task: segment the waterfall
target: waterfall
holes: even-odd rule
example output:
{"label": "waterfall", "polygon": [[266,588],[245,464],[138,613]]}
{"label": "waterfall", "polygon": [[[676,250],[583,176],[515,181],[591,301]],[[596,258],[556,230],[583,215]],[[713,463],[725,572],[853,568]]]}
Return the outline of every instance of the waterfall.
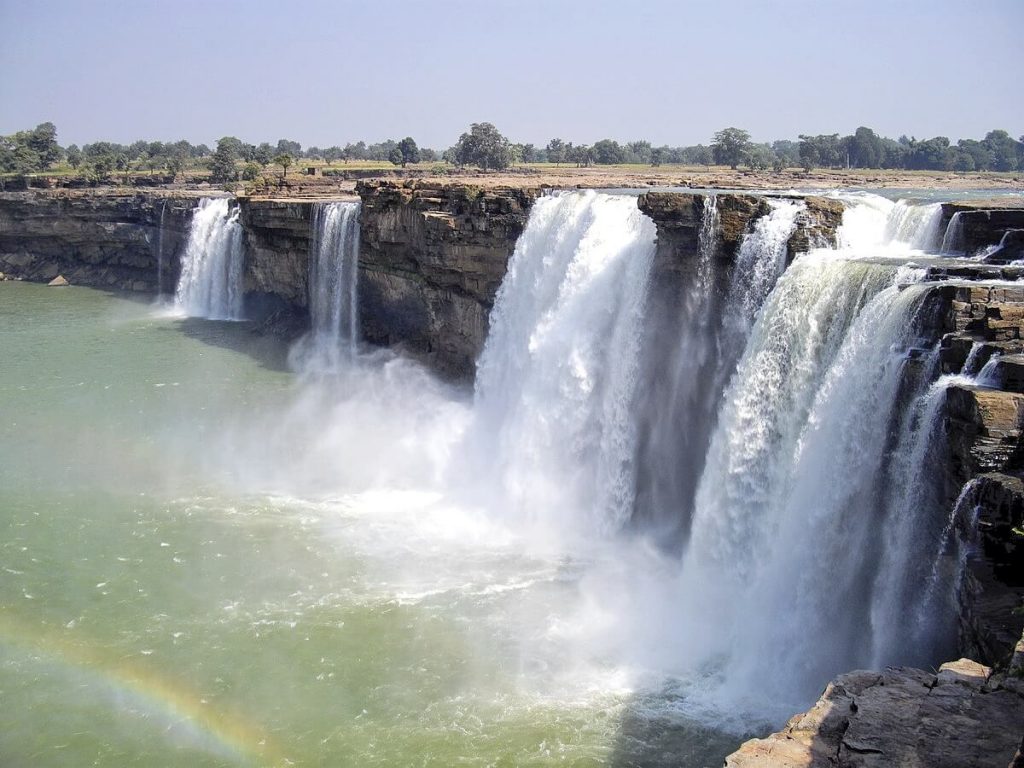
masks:
{"label": "waterfall", "polygon": [[917,204],[900,199],[894,205],[888,217],[886,228],[886,238],[889,242],[902,244],[917,250],[933,251],[939,244],[942,215],[941,204]]}
{"label": "waterfall", "polygon": [[242,317],[243,288],[242,281],[244,264],[242,230],[238,220],[239,210],[228,198],[203,198],[193,215],[189,236],[182,260],[181,271],[175,298],[176,306],[188,316],[222,320],[236,320]]}
{"label": "waterfall", "polygon": [[840,259],[825,251],[802,256],[787,270],[765,305],[725,397],[696,498],[693,526],[679,581],[684,609],[698,624],[687,629],[709,657],[725,658],[725,687],[739,694],[766,689],[795,703],[804,702],[833,674],[870,663],[873,579],[884,540],[900,523],[885,513],[888,429],[899,403],[907,350],[915,343],[914,321],[923,295],[922,286],[897,284],[905,275],[897,267]]}
{"label": "waterfall", "polygon": [[164,231],[167,202],[164,199],[161,203],[157,247],[157,297],[162,296],[164,291]]}
{"label": "waterfall", "polygon": [[641,426],[638,460],[636,518],[649,526],[652,522],[661,530],[660,538],[673,544],[687,537],[696,485],[702,471],[722,392],[735,368],[756,315],[785,268],[789,241],[804,203],[787,200],[769,200],[770,212],[759,218],[741,242],[734,266],[722,262],[719,252],[720,220],[715,196],[709,196],[704,205],[698,239],[699,251],[695,273],[685,275],[682,296],[670,295],[652,303],[644,322],[657,330],[646,335],[644,384],[636,407]]}
{"label": "waterfall", "polygon": [[677,280],[667,280],[651,285],[644,325],[642,379],[635,406],[639,434],[634,520],[649,529],[659,528],[659,540],[671,546],[687,536],[693,491],[701,472],[718,396],[713,389],[719,357],[716,348],[721,322],[721,287],[727,276],[719,257],[720,218],[715,195],[704,198],[698,241],[699,252],[694,270],[682,273]]}
{"label": "waterfall", "polygon": [[614,532],[626,522],[633,508],[636,427],[631,410],[638,374],[643,314],[656,233],[653,222],[639,211],[634,197],[582,192],[544,196],[535,202],[527,226],[518,241],[490,316],[490,332],[479,362],[475,392],[476,422],[469,438],[473,443],[470,453],[486,463],[488,493],[514,517],[555,531]]}
{"label": "waterfall", "polygon": [[336,368],[342,359],[351,359],[357,349],[358,335],[357,293],[359,246],[359,202],[314,203],[312,218],[308,276],[311,329],[310,349],[319,366],[330,370]]}
{"label": "waterfall", "polygon": [[796,225],[796,218],[805,208],[805,203],[787,200],[769,200],[770,212],[756,221],[753,230],[742,239],[726,303],[723,337],[719,352],[724,364],[721,368],[719,380],[723,387],[746,343],[749,332],[762,305],[786,267],[789,240]]}
{"label": "waterfall", "polygon": [[943,254],[962,254],[964,249],[963,236],[963,224],[961,212],[955,212],[950,219],[941,242],[940,252]]}
{"label": "waterfall", "polygon": [[848,193],[839,196],[846,206],[842,225],[838,233],[838,239],[841,247],[848,250],[880,253],[891,252],[904,253],[909,250],[936,252],[941,240],[942,210],[941,205],[935,203],[923,204],[905,200],[892,201],[872,193]]}

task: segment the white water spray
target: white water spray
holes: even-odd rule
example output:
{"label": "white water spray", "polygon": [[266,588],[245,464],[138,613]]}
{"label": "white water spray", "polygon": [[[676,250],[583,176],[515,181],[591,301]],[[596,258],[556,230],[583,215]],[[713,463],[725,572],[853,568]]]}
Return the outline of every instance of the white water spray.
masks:
{"label": "white water spray", "polygon": [[188,316],[220,320],[237,320],[242,318],[243,286],[243,232],[238,220],[239,210],[229,198],[204,198],[194,212],[188,241],[182,260],[181,273],[176,292],[175,305]]}
{"label": "white water spray", "polygon": [[351,360],[357,351],[358,337],[358,275],[360,202],[330,202],[314,204],[311,220],[311,243],[309,256],[308,287],[311,333],[298,350],[298,367],[304,370],[336,370],[343,360]]}
{"label": "white water spray", "polygon": [[161,203],[158,234],[157,251],[157,293],[158,299],[163,295],[164,289],[164,242],[165,234],[164,230],[167,201],[165,200]]}
{"label": "white water spray", "polygon": [[842,225],[838,232],[838,240],[842,249],[860,254],[887,255],[902,255],[912,251],[936,252],[941,240],[942,205],[933,203],[917,203],[905,200],[894,202],[876,194],[860,192],[838,195],[846,207]]}
{"label": "white water spray", "polygon": [[642,316],[656,232],[653,222],[640,212],[633,197],[583,192],[538,198],[511,260],[491,315],[491,330],[478,366],[476,397],[475,453],[488,459],[494,479],[488,494],[499,506],[506,505],[512,517],[558,531],[615,531],[631,516],[634,488],[635,423],[630,409],[637,379]]}
{"label": "white water spray", "polygon": [[940,248],[940,252],[947,255],[952,254],[961,254],[963,251],[963,224],[961,212],[955,212],[950,219],[943,237]]}

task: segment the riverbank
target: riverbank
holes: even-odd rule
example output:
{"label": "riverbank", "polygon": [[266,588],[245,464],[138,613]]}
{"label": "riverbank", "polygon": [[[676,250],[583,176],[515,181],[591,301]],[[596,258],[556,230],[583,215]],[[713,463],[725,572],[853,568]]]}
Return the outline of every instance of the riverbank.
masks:
{"label": "riverbank", "polygon": [[[282,180],[271,173],[257,186],[242,184],[229,185],[232,193],[244,194],[247,189],[257,197],[316,198],[354,192],[357,181],[378,180],[464,183],[487,188],[502,187],[592,188],[597,189],[679,187],[698,189],[762,190],[831,190],[856,188],[886,190],[926,191],[940,189],[956,192],[967,190],[989,190],[1024,195],[1024,172],[993,172],[961,173],[937,171],[909,171],[866,169],[786,169],[780,172],[769,171],[735,170],[717,166],[651,166],[633,165],[576,167],[547,164],[519,165],[501,172],[487,172],[441,164],[389,169],[349,169],[342,165],[330,169],[329,175],[308,175],[295,171]],[[157,183],[148,178],[126,183],[91,187],[77,186],[77,180],[66,177],[28,177],[27,182],[32,188],[51,188],[83,193],[120,194],[143,191],[147,194],[210,194],[224,191],[225,187],[196,179],[174,183]],[[17,191],[24,186],[9,178],[6,191]]]}

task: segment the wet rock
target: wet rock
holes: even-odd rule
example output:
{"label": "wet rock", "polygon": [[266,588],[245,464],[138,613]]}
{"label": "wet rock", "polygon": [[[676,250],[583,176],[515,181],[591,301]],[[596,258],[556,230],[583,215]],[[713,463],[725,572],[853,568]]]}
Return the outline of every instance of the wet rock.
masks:
{"label": "wet rock", "polygon": [[799,254],[820,247],[835,247],[837,243],[837,232],[842,223],[844,207],[840,201],[822,197],[810,196],[805,199],[805,208],[797,217],[794,231],[788,242],[788,257],[790,261]]}
{"label": "wet rock", "polygon": [[1005,232],[997,248],[985,256],[984,262],[998,264],[1007,263],[1024,258],[1024,229],[1013,229]]}
{"label": "wet rock", "polygon": [[958,246],[968,254],[974,254],[987,247],[998,245],[1007,231],[1024,229],[1024,207],[1009,205],[1004,201],[962,201],[942,204],[943,228],[947,227],[953,216],[959,213],[960,235]]}
{"label": "wet rock", "polygon": [[1024,696],[1000,684],[990,685],[991,670],[968,659],[944,664],[937,675],[910,668],[890,668],[883,673],[857,672],[840,676],[827,686],[819,701],[806,713],[793,717],[782,730],[765,738],[748,741],[725,760],[727,768],[878,768],[894,766],[928,766],[932,768],[1004,768],[1014,758],[1024,726]]}

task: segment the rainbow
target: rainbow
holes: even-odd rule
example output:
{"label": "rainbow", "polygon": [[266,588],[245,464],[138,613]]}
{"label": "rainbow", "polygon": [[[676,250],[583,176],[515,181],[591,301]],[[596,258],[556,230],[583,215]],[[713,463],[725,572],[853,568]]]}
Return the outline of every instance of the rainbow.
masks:
{"label": "rainbow", "polygon": [[[234,714],[217,710],[207,705],[198,692],[164,675],[138,659],[115,658],[98,643],[92,643],[79,631],[57,631],[25,620],[5,611],[0,611],[0,644],[20,650],[33,659],[43,656],[45,661],[68,667],[81,674],[99,679],[106,685],[140,703],[146,710],[160,714],[170,723],[186,726],[198,748],[232,757],[245,762],[257,762],[262,765],[286,765],[290,764],[272,743],[264,731]],[[168,728],[165,733],[178,732],[176,728]]]}

